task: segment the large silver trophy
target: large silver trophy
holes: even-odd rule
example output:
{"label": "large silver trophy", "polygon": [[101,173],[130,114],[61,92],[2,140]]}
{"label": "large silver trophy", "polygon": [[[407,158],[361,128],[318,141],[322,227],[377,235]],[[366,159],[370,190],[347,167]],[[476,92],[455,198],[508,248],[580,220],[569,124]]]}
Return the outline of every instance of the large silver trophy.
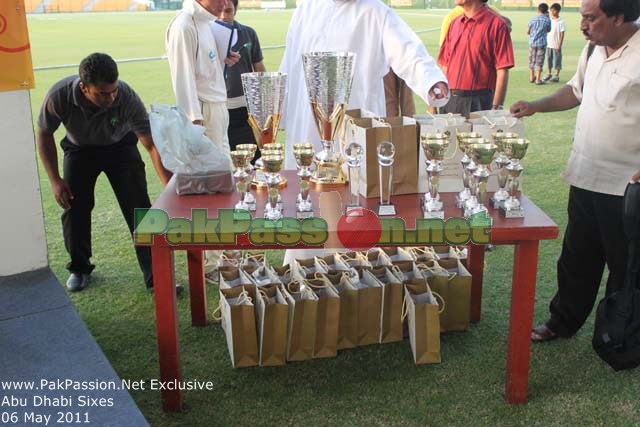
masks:
{"label": "large silver trophy", "polygon": [[345,184],[345,177],[341,168],[343,160],[339,152],[335,150],[334,142],[343,122],[345,112],[349,99],[354,71],[356,55],[350,52],[312,52],[303,54],[303,65],[310,104],[323,146],[323,150],[317,153],[315,157],[316,167],[312,182],[319,185]]}
{"label": "large silver trophy", "polygon": [[[252,129],[257,145],[261,150],[271,144],[275,144],[281,118],[282,105],[285,95],[287,77],[286,73],[272,72],[241,73],[241,78],[248,111],[248,121]],[[266,187],[264,168],[262,162],[259,158],[256,164],[257,171],[254,180],[254,184],[261,187]],[[284,185],[284,181],[279,184]],[[281,180],[285,180],[280,176]]]}

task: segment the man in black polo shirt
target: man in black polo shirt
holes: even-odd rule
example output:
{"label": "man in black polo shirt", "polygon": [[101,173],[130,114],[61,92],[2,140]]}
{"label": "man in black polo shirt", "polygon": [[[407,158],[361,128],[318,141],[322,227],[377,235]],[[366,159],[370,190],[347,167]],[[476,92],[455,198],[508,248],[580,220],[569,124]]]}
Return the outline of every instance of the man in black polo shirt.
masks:
{"label": "man in black polo shirt", "polygon": [[[167,183],[172,174],[162,166],[159,154],[152,140],[147,112],[138,95],[125,83],[118,80],[117,64],[110,56],[100,53],[93,53],[81,61],[78,75],[66,77],[52,86],[45,97],[38,120],[37,145],[42,162],[47,172],[56,201],[63,208],[62,221],[65,245],[72,261],[66,266],[71,274],[65,286],[72,292],[80,291],[88,285],[89,276],[95,266],[91,262],[91,214],[94,204],[94,189],[97,178],[103,172],[107,175],[130,231],[134,229],[134,208],[150,208],[144,165],[137,147],[138,139],[149,152],[155,168],[163,184]],[[138,247],[135,252],[147,287],[153,287],[150,248]],[[64,152],[63,169],[64,178],[60,178],[54,133],[62,123],[67,134],[60,143]]]}
{"label": "man in black polo shirt", "polygon": [[239,62],[232,66],[227,68],[226,86],[227,90],[227,107],[229,111],[229,119],[228,134],[231,150],[235,150],[238,144],[256,143],[251,128],[248,123],[248,114],[240,74],[252,72],[262,72],[266,71],[263,61],[263,57],[258,37],[255,30],[234,20],[238,7],[238,0],[230,0],[226,5],[219,18],[223,21],[234,26],[237,32],[238,38],[236,44],[232,47],[233,51],[238,52],[241,56]]}

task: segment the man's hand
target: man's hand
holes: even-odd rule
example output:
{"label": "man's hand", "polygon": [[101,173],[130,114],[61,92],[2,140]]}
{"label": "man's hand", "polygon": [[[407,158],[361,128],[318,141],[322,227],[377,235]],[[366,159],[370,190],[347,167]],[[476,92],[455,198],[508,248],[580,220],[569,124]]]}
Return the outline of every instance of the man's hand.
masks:
{"label": "man's hand", "polygon": [[236,52],[230,51],[229,55],[226,57],[224,61],[226,65],[231,66],[235,65],[241,59],[241,55],[240,54]]}
{"label": "man's hand", "polygon": [[640,181],[640,170],[633,175],[633,176],[630,181],[630,183],[634,184]]}
{"label": "man's hand", "polygon": [[51,181],[52,190],[56,201],[62,208],[66,210],[71,207],[71,201],[74,197],[67,183],[63,179],[59,178],[58,179]]}
{"label": "man's hand", "polygon": [[429,94],[430,97],[436,99],[443,99],[447,97],[449,92],[449,89],[447,84],[441,81],[434,84],[432,88],[430,89]]}
{"label": "man's hand", "polygon": [[525,101],[516,101],[510,108],[510,111],[514,117],[519,118],[527,116],[531,116],[537,112],[534,107],[532,103]]}

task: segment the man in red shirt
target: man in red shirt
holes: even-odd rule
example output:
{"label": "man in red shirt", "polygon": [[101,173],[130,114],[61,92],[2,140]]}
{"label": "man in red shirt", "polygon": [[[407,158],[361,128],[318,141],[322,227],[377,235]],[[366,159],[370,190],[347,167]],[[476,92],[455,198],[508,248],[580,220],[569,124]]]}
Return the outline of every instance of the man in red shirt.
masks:
{"label": "man in red shirt", "polygon": [[456,5],[462,6],[464,13],[453,21],[445,38],[438,57],[438,62],[448,79],[451,90],[451,98],[448,104],[442,108],[443,112],[460,113],[468,118],[470,112],[481,110],[501,109],[505,98],[508,81],[508,70],[514,66],[514,57],[509,28],[502,17],[486,5],[486,0],[455,0]]}

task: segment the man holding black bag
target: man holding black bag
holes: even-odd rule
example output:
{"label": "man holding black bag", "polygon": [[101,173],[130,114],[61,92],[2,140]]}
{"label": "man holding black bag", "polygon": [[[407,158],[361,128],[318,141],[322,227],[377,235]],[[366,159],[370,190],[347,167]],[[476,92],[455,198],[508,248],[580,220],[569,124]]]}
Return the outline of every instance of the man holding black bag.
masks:
{"label": "man holding black bag", "polygon": [[570,184],[568,208],[568,222],[561,255],[558,261],[558,290],[550,305],[551,318],[545,323],[533,329],[531,339],[535,342],[549,341],[556,338],[573,336],[582,326],[591,312],[595,303],[605,264],[609,270],[606,295],[610,295],[623,287],[628,256],[622,218],[623,196],[627,183],[640,180],[640,146],[637,139],[640,129],[640,32],[634,23],[640,14],[640,3],[636,0],[584,0],[581,7],[581,31],[594,47],[586,46],[581,55],[577,72],[568,84],[550,96],[533,102],[518,101],[510,108],[515,117],[529,116],[535,113],[568,110],[579,105],[573,147],[563,179]]}

